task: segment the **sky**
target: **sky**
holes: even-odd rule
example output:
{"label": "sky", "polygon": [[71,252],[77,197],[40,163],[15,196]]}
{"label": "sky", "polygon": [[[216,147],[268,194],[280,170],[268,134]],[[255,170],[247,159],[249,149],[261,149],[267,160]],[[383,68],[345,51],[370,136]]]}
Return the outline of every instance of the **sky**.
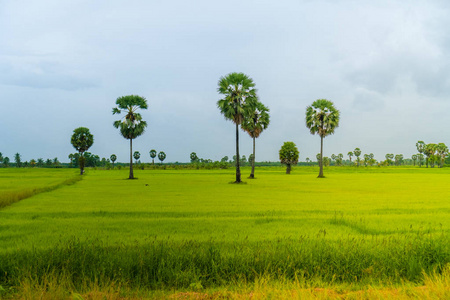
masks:
{"label": "sky", "polygon": [[[313,159],[320,150],[320,137],[311,134],[305,124],[305,109],[318,98],[333,101],[341,116],[339,125],[334,134],[324,139],[324,156],[347,152],[359,147],[363,153],[374,153],[376,160],[383,160],[386,153],[402,154],[407,158],[416,153],[416,141],[450,144],[448,129],[450,125],[450,6],[447,1],[272,1],[152,1],[136,0],[120,1],[0,0],[0,152],[12,160],[16,152],[20,153],[23,161],[40,158],[56,158],[68,163],[68,155],[76,151],[69,142],[74,129],[81,126],[89,128],[94,137],[94,144],[88,151],[106,158],[115,153],[120,161],[128,161],[129,144],[112,124],[119,117],[111,113],[117,97],[133,94],[146,97],[149,109],[141,112],[148,125],[145,133],[133,141],[133,150],[141,152],[141,161],[151,162],[148,152],[152,149],[166,152],[166,162],[187,162],[192,151],[202,158],[216,160],[235,155],[235,126],[221,115],[216,103],[221,97],[217,92],[217,84],[220,77],[232,72],[242,72],[254,79],[260,100],[270,109],[270,125],[256,141],[256,161],[277,161],[279,149],[285,141],[294,141],[300,152],[300,160]],[[252,139],[242,130],[240,136],[240,153],[248,156],[252,151]]]}

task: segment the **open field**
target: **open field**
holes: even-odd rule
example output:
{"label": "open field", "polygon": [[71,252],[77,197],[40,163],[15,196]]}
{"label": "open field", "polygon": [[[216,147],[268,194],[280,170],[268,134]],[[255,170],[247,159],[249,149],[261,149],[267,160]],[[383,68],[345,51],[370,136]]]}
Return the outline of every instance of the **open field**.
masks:
{"label": "open field", "polygon": [[[317,168],[299,167],[286,176],[283,168],[258,168],[255,179],[241,185],[227,184],[234,179],[232,170],[135,170],[136,180],[127,180],[127,170],[89,170],[80,182],[28,198],[0,210],[0,287],[32,286],[54,281],[65,282],[68,290],[83,291],[94,283],[105,289],[112,284],[132,291],[150,289],[198,291],[223,287],[242,287],[246,290],[264,277],[271,282],[286,282],[287,288],[296,282],[298,287],[309,288],[337,287],[348,289],[370,286],[383,287],[393,285],[423,285],[427,278],[437,278],[434,282],[448,279],[448,267],[450,263],[450,207],[450,168],[329,168],[325,170],[326,179],[317,179]],[[33,182],[46,185],[45,177],[62,179],[62,175],[75,176],[76,170],[39,170],[39,177],[33,177],[35,169],[17,176],[22,170],[0,170],[0,187],[7,180],[10,187],[15,177],[26,183],[22,187],[29,189]],[[250,171],[244,168],[243,175]]]}

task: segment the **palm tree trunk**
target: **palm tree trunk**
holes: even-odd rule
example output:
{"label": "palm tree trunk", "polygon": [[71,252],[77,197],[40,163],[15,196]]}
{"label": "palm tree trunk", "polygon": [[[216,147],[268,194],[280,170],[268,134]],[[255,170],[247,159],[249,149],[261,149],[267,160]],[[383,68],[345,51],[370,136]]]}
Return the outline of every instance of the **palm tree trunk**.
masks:
{"label": "palm tree trunk", "polygon": [[134,179],[133,171],[132,154],[132,138],[130,138],[130,168],[129,179]]}
{"label": "palm tree trunk", "polygon": [[320,163],[320,169],[318,178],[322,178],[324,177],[323,172],[323,138],[321,135],[321,145],[320,156],[320,160],[319,165]]}
{"label": "palm tree trunk", "polygon": [[240,183],[241,182],[240,165],[239,148],[239,125],[240,124],[236,123],[236,183]]}
{"label": "palm tree trunk", "polygon": [[249,178],[254,179],[255,162],[255,137],[253,137],[253,153],[252,166],[251,173]]}
{"label": "palm tree trunk", "polygon": [[287,164],[286,173],[286,174],[290,174],[291,170],[291,164]]}

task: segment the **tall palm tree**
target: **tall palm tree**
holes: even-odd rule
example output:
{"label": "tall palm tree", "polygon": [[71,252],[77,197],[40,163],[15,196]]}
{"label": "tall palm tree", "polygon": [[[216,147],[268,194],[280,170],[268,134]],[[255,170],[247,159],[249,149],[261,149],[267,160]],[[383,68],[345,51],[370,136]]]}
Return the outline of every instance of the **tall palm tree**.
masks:
{"label": "tall palm tree", "polygon": [[253,154],[251,162],[252,166],[251,173],[249,178],[254,179],[255,161],[255,139],[259,137],[263,130],[267,129],[270,122],[269,109],[260,102],[258,101],[255,106],[251,114],[246,118],[244,120],[241,126],[250,136],[253,140]]}
{"label": "tall palm tree", "polygon": [[360,148],[355,148],[354,152],[353,150],[355,157],[356,155],[357,161],[357,165],[359,168],[360,163],[360,159],[359,157],[361,154],[361,152]]}
{"label": "tall palm tree", "polygon": [[146,121],[143,121],[141,114],[136,111],[139,109],[148,109],[147,100],[143,97],[135,95],[130,95],[117,98],[116,103],[117,107],[113,107],[113,114],[120,114],[122,110],[127,114],[120,120],[118,120],[113,123],[114,127],[119,129],[122,136],[126,139],[130,140],[130,168],[129,179],[134,179],[133,168],[132,153],[132,140],[139,136],[143,134],[147,125]]}
{"label": "tall palm tree", "polygon": [[254,107],[257,100],[255,85],[252,79],[243,73],[238,73],[234,72],[220,78],[218,84],[218,93],[225,97],[217,102],[218,107],[225,118],[235,123],[236,133],[236,179],[235,183],[240,183],[241,181],[239,147],[239,127],[247,115],[248,116],[252,111],[252,107]]}
{"label": "tall palm tree", "polygon": [[325,99],[318,99],[312,103],[312,105],[307,107],[306,112],[306,125],[310,130],[311,134],[317,134],[321,137],[321,141],[320,162],[319,160],[320,169],[318,178],[323,178],[323,139],[327,136],[334,133],[335,129],[338,127],[340,114],[338,110],[334,106],[333,102]]}

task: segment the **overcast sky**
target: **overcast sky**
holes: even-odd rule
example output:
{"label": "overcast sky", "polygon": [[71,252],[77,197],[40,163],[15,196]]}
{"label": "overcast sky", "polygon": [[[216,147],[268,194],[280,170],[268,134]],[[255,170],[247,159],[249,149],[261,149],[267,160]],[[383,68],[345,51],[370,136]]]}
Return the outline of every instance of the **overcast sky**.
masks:
{"label": "overcast sky", "polygon": [[[257,140],[257,161],[276,161],[282,142],[291,141],[297,144],[302,162],[307,157],[313,159],[320,149],[320,137],[311,135],[305,125],[305,108],[317,99],[324,98],[333,101],[341,113],[340,124],[334,135],[324,138],[324,155],[346,153],[358,147],[365,153],[374,153],[377,160],[383,159],[386,153],[403,154],[408,158],[416,152],[415,143],[419,140],[450,145],[450,65],[450,5],[445,1],[224,1],[75,1],[43,0],[37,1],[1,0],[0,8],[0,152],[12,159],[18,151],[24,160],[58,157],[60,161],[67,162],[69,153],[75,152],[69,141],[74,129],[81,126],[88,127],[96,140],[89,151],[103,158],[115,153],[120,161],[127,161],[129,144],[112,125],[117,116],[111,113],[117,97],[132,94],[144,96],[148,100],[149,108],[141,113],[148,124],[146,132],[134,141],[134,150],[140,151],[142,161],[150,161],[149,150],[165,151],[168,161],[187,162],[192,151],[200,157],[218,160],[226,155],[231,158],[235,151],[235,126],[223,118],[215,103],[221,98],[216,89],[219,78],[231,72],[242,72],[253,78],[261,101],[270,108],[271,124]],[[241,154],[248,156],[252,150],[251,138],[241,132]]]}

